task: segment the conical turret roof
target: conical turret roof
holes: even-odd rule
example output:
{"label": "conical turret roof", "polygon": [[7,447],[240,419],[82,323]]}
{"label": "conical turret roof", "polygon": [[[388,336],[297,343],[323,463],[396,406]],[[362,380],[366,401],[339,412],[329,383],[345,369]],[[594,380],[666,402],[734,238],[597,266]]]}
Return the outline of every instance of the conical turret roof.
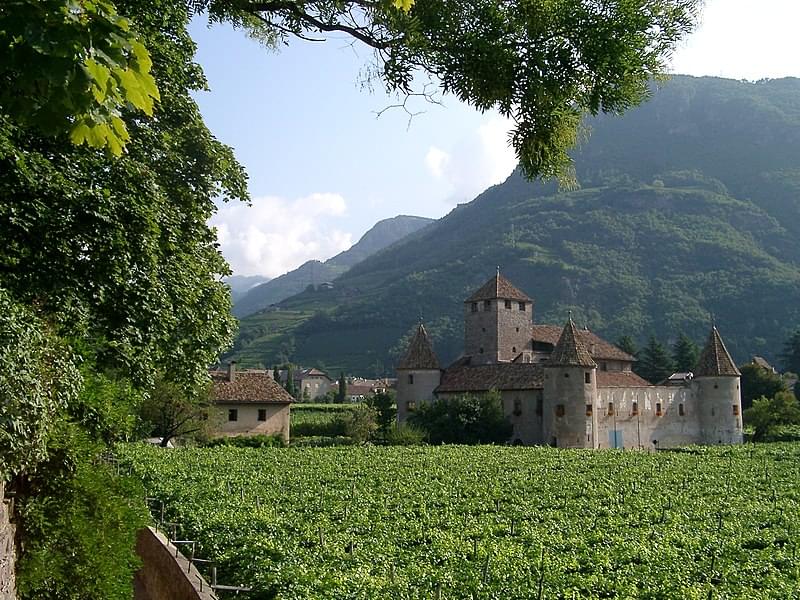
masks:
{"label": "conical turret roof", "polygon": [[464,302],[475,302],[493,299],[506,299],[530,302],[531,298],[517,288],[507,279],[498,273],[497,275],[489,280],[469,297]]}
{"label": "conical turret roof", "polygon": [[429,369],[434,370],[441,369],[438,360],[434,352],[426,331],[423,324],[420,323],[405,355],[398,365],[396,369]]}
{"label": "conical turret roof", "polygon": [[716,327],[713,325],[708,340],[700,356],[694,375],[698,377],[727,376],[740,376],[741,374],[730,356]]}
{"label": "conical turret roof", "polygon": [[553,352],[545,366],[576,366],[593,368],[597,366],[595,362],[584,345],[581,341],[574,323],[571,316],[565,325]]}

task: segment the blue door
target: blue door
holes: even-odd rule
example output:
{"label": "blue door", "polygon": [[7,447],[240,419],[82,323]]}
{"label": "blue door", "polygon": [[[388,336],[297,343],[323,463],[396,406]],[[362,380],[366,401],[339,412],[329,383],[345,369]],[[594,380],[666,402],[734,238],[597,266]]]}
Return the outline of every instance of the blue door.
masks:
{"label": "blue door", "polygon": [[611,448],[620,449],[624,448],[623,441],[623,432],[620,430],[613,430],[609,432],[609,445]]}

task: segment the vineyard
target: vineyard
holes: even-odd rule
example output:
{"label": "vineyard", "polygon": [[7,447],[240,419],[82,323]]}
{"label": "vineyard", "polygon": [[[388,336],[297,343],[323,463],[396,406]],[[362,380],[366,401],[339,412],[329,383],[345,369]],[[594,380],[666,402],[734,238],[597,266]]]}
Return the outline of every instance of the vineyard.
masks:
{"label": "vineyard", "polygon": [[800,598],[800,445],[721,447],[655,454],[612,451],[578,451],[508,447],[353,447],[249,450],[236,448],[165,450],[139,445],[120,446],[118,456],[145,484],[148,495],[164,501],[166,519],[182,524],[178,534],[200,541],[203,553],[217,562],[230,579],[253,588],[248,598],[312,599],[593,598],[703,599],[718,598]]}

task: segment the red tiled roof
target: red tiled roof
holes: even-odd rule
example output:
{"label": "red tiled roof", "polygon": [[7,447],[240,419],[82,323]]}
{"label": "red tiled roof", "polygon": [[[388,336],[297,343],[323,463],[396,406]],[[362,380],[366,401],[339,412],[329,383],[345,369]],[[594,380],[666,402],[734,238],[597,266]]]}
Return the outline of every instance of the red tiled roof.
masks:
{"label": "red tiled roof", "polygon": [[712,376],[740,376],[741,374],[728,352],[716,327],[713,325],[708,340],[699,358],[697,367],[694,372],[695,377]]}
{"label": "red tiled roof", "polygon": [[650,383],[643,379],[633,372],[627,371],[596,371],[597,381],[597,388],[626,387],[649,387]]}
{"label": "red tiled roof", "polygon": [[557,343],[547,363],[548,366],[570,366],[597,367],[595,363],[579,336],[571,316],[565,325]]}
{"label": "red tiled roof", "polygon": [[263,371],[259,372],[236,371],[233,382],[228,380],[228,373],[224,371],[212,371],[210,374],[212,382],[211,398],[215,403],[270,403],[285,404],[295,401],[280,385],[273,380],[269,374]]}
{"label": "red tiled roof", "polygon": [[462,392],[485,392],[493,389],[501,391],[514,390],[541,389],[543,385],[543,369],[540,364],[524,363],[505,363],[485,365],[467,366],[462,365],[463,360],[457,362],[443,371],[440,385],[436,388],[435,393],[445,392],[449,393]]}
{"label": "red tiled roof", "polygon": [[499,298],[513,300],[524,301],[529,302],[533,300],[517,288],[508,280],[500,274],[498,274],[487,282],[464,301],[467,302],[475,302],[479,301]]}
{"label": "red tiled roof", "polygon": [[[576,328],[578,338],[589,352],[593,359],[620,360],[618,361],[635,362],[636,358],[624,352],[612,344],[604,340],[589,330]],[[533,324],[532,329],[532,337],[535,342],[542,342],[551,344],[555,347],[563,330],[561,326],[553,325]]]}
{"label": "red tiled roof", "polygon": [[420,323],[414,337],[409,345],[408,351],[397,367],[397,369],[425,369],[436,370],[440,368],[438,360],[431,346],[431,344],[424,326]]}

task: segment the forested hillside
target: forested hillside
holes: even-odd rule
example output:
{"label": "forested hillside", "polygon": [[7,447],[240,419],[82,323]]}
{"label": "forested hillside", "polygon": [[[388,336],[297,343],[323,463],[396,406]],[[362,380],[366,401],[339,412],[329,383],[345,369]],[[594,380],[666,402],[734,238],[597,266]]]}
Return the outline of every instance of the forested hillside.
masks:
{"label": "forested hillside", "polygon": [[719,79],[676,76],[655,92],[652,101],[620,118],[604,117],[591,121],[589,140],[575,156],[580,189],[560,192],[554,183],[531,183],[517,174],[387,251],[366,259],[338,279],[334,289],[304,293],[284,301],[280,313],[263,313],[244,320],[235,353],[246,362],[270,364],[281,357],[367,373],[390,371],[400,349],[397,341],[422,316],[444,362],[456,357],[462,346],[462,300],[500,267],[505,275],[535,299],[536,322],[562,322],[571,309],[579,322],[612,340],[625,333],[642,342],[651,332],[667,342],[682,331],[699,341],[705,336],[712,312],[735,358],[741,362],[756,352],[774,360],[788,331],[800,324],[800,80],[788,79],[751,83]]}

